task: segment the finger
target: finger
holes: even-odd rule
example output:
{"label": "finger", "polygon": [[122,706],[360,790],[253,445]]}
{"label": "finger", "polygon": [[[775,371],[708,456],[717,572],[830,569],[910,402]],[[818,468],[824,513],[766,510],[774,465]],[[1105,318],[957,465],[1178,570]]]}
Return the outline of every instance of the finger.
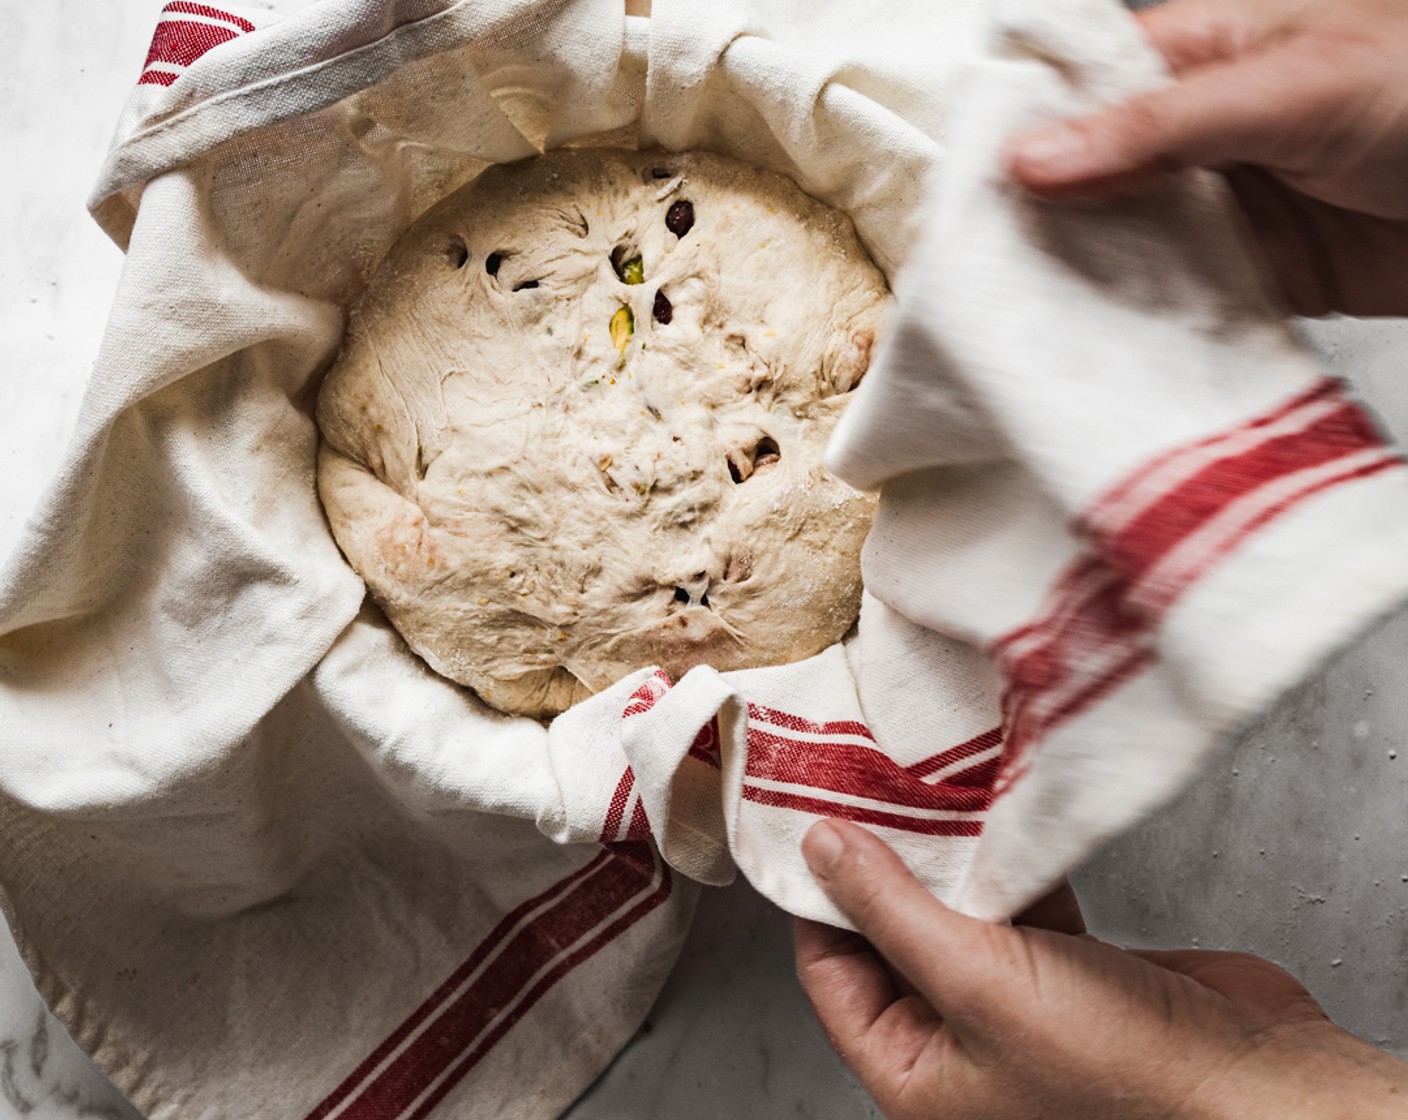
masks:
{"label": "finger", "polygon": [[834,1049],[865,1084],[893,1081],[893,1071],[911,1068],[941,1022],[922,997],[898,991],[888,967],[860,935],[803,919],[796,919],[794,931],[798,979]]}
{"label": "finger", "polygon": [[1201,0],[1170,0],[1139,12],[1136,17],[1150,43],[1158,50],[1173,73],[1177,75],[1193,68],[1238,57],[1257,47],[1269,37],[1273,25],[1267,14],[1243,5],[1226,6]]}
{"label": "finger", "polygon": [[970,1021],[983,1017],[989,1004],[1016,997],[1012,987],[1027,963],[1017,935],[1010,928],[979,921],[949,909],[927,892],[894,852],[867,830],[844,821],[824,821],[814,826],[803,840],[803,856],[826,894],[884,958],[910,980],[921,995],[945,1020]]}
{"label": "finger", "polygon": [[1016,137],[1009,146],[1009,168],[1014,179],[1035,194],[1055,199],[1103,197],[1135,189],[1166,173],[1188,167],[1250,163],[1290,171],[1310,158],[1318,125],[1331,98],[1295,64],[1295,56],[1284,51],[1261,55],[1242,63],[1197,70],[1178,83],[1141,96],[1093,116],[1059,123]]}
{"label": "finger", "polygon": [[794,941],[798,980],[836,1048],[845,1057],[858,1048],[863,1038],[883,1012],[897,997],[888,971],[865,939],[859,934],[800,918],[794,922]]}
{"label": "finger", "polygon": [[1216,951],[1193,949],[1151,949],[1129,948],[1124,950],[1130,955],[1146,961],[1168,971],[1186,974],[1197,969],[1212,955],[1221,955]]}
{"label": "finger", "polygon": [[1307,1000],[1322,1014],[1305,987],[1290,973],[1272,962],[1249,953],[1184,949],[1180,950],[1130,950],[1131,954],[1167,970],[1183,975],[1239,1004],[1250,1006],[1266,1006],[1305,1005]]}
{"label": "finger", "polygon": [[1034,927],[1072,935],[1084,934],[1087,930],[1078,899],[1069,881],[1063,880],[1059,886],[1017,915],[1013,920],[1013,925]]}

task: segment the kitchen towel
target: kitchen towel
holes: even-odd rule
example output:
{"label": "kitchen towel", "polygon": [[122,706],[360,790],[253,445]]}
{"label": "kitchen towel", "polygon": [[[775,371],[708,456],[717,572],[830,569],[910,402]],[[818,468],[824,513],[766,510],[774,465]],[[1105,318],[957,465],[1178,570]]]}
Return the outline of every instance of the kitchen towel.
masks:
{"label": "kitchen towel", "polygon": [[[1002,183],[996,157],[1003,134],[1038,114],[1070,112],[1163,79],[1127,16],[1106,0],[891,5],[657,1],[647,19],[609,0],[327,0],[283,13],[168,3],[92,207],[129,256],[72,449],[0,583],[0,883],[6,915],[46,1000],[120,1088],[153,1118],[551,1117],[561,1112],[631,1035],[678,954],[699,886],[744,874],[790,912],[839,921],[804,869],[796,844],[816,818],[845,815],[886,836],[934,892],[983,917],[1004,918],[1178,785],[1221,736],[1403,596],[1403,464],[1339,386],[1321,380],[1257,287],[1216,184],[1190,175],[1148,200],[1070,214],[1039,206]],[[426,207],[488,166],[570,143],[714,149],[781,172],[845,212],[900,295],[886,350],[861,387],[831,453],[838,473],[881,494],[860,627],[847,642],[799,665],[669,680],[648,666],[545,726],[500,715],[423,666],[389,628],[333,545],[315,495],[312,403],[352,302],[390,242]]]}

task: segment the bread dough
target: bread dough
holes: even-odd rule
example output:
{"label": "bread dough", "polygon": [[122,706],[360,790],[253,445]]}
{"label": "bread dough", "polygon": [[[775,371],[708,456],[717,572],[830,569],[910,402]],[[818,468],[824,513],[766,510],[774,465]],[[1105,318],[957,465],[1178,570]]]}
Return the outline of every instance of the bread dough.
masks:
{"label": "bread dough", "polygon": [[547,718],[642,666],[659,665],[674,677],[701,663],[725,670],[798,661],[838,641],[857,618],[861,591],[859,553],[874,503],[822,469],[822,450],[844,403],[867,367],[889,294],[845,216],[810,198],[786,178],[707,153],[568,150],[491,169],[426,213],[391,249],[351,316],[344,347],[318,399],[320,493],[338,544],[408,644],[439,673],[470,687],[500,710]]}

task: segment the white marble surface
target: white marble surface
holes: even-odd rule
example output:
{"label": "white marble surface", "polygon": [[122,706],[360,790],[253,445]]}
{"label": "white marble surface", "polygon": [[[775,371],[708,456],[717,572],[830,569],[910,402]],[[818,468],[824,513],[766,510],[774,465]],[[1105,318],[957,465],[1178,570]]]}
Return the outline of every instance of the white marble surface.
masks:
{"label": "white marble surface", "polygon": [[[49,5],[0,4],[0,103],[6,107],[0,134],[6,156],[6,173],[0,176],[0,388],[0,416],[7,418],[0,444],[0,557],[8,555],[41,491],[57,467],[72,430],[123,259],[87,216],[83,202],[101,161],[121,102],[140,70],[157,3],[98,5],[59,0]],[[105,1081],[42,1006],[8,933],[0,929],[0,1119],[67,1120],[84,1117],[138,1120],[138,1113]]]}
{"label": "white marble surface", "polygon": [[[1244,947],[1290,965],[1348,1028],[1399,1053],[1408,1053],[1408,850],[1408,690],[1404,686],[1408,620],[1385,626],[1252,729],[1177,802],[1111,847],[1077,877],[1094,929],[1124,942]],[[120,104],[138,72],[160,0],[99,5],[65,0],[22,6],[8,1],[0,9],[0,92],[8,167],[0,182],[0,410],[6,421],[0,451],[0,557],[9,553],[68,440],[122,261],[82,207]],[[788,922],[746,886],[707,892],[694,932],[645,1030],[569,1114],[575,1120],[691,1120],[736,1115],[848,1120],[879,1115],[832,1055],[792,979]],[[8,937],[0,933],[0,1118],[138,1117],[45,1012]],[[1392,428],[1408,435],[1408,323],[1340,323],[1316,328],[1314,336],[1334,368],[1353,377]]]}

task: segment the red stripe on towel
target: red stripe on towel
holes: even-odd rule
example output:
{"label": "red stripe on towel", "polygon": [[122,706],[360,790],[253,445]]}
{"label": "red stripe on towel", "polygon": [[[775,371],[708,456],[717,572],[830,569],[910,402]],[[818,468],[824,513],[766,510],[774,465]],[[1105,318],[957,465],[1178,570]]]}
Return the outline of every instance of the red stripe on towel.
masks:
{"label": "red stripe on towel", "polygon": [[[447,1075],[404,1120],[423,1120],[517,1022],[560,980],[667,900],[672,890],[672,876],[669,868],[650,845],[624,845],[619,845],[618,864],[636,867],[637,878],[654,869],[659,884],[648,894],[642,897],[586,942],[561,959],[526,992],[514,1011],[500,1020],[474,1048],[463,1056]],[[388,1114],[373,1111],[347,1115],[347,1120],[383,1120]],[[625,855],[625,848],[642,848],[633,855]]]}
{"label": "red stripe on towel", "polygon": [[883,802],[898,807],[948,811],[981,812],[990,802],[986,790],[940,782],[928,783],[901,767],[877,749],[836,742],[791,740],[750,724],[744,796],[758,779],[800,787],[799,795],[837,794]]}
{"label": "red stripe on towel", "polygon": [[908,771],[917,777],[925,777],[964,759],[1002,745],[1002,727],[994,727],[972,738],[907,767]]}
{"label": "red stripe on towel", "polygon": [[929,836],[979,836],[984,824],[981,818],[948,818],[940,819],[905,816],[824,799],[744,785],[743,796],[745,800],[772,807],[789,809],[824,817],[837,818]]}
{"label": "red stripe on towel", "polygon": [[1091,511],[1097,516],[1109,515],[1129,500],[1131,492],[1158,472],[1196,459],[1200,455],[1207,458],[1215,457],[1217,447],[1285,420],[1294,413],[1309,406],[1341,395],[1341,384],[1333,378],[1322,378],[1307,390],[1295,396],[1268,412],[1243,424],[1172,450],[1153,458],[1104,494]]}
{"label": "red stripe on towel", "polygon": [[208,18],[221,20],[230,24],[245,32],[255,31],[255,25],[246,19],[210,6],[179,0],[173,0],[162,8],[162,12],[203,16]]}
{"label": "red stripe on towel", "polygon": [[[1342,398],[1336,382],[1325,381],[1272,411],[1229,432],[1159,458],[1093,505],[1079,527],[1096,547],[1075,562],[1057,582],[1040,621],[1014,630],[992,645],[1008,683],[1002,701],[1005,745],[997,792],[1009,787],[1028,767],[1032,753],[1047,735],[1138,675],[1156,659],[1154,639],[1168,609],[1218,563],[1268,523],[1315,494],[1404,464],[1384,444],[1373,422],[1358,406]],[[1167,491],[1152,493],[1140,508],[1132,508],[1131,494],[1161,471],[1178,480]]]}
{"label": "red stripe on towel", "polygon": [[642,714],[650,710],[654,705],[672,686],[670,679],[662,670],[657,670],[645,680],[628,698],[623,711],[623,718]]}
{"label": "red stripe on towel", "polygon": [[321,1120],[351,1095],[352,1091],[408,1037],[425,1019],[434,1014],[454,990],[459,987],[487,955],[492,952],[524,917],[538,907],[592,874],[610,857],[608,853],[602,852],[581,868],[515,908],[479,943],[466,961],[458,968],[339,1085],[323,1102],[308,1115],[307,1120]]}
{"label": "red stripe on towel", "polygon": [[1114,563],[1128,580],[1138,580],[1178,544],[1230,504],[1273,481],[1302,470],[1310,469],[1382,443],[1370,420],[1358,406],[1346,401],[1344,405],[1299,431],[1271,438],[1243,453],[1215,461],[1152,504],[1113,534],[1102,534],[1098,509],[1086,521],[1103,555]]}
{"label": "red stripe on towel", "polygon": [[633,788],[634,776],[632,768],[628,765],[621,776],[611,798],[600,838],[601,844],[618,840],[618,833],[623,819],[626,806]]}
{"label": "red stripe on towel", "polygon": [[747,709],[750,722],[767,723],[789,731],[828,735],[853,735],[874,741],[871,733],[865,725],[857,721],[836,721],[820,723],[808,720],[796,715],[761,705],[749,703]]}
{"label": "red stripe on towel", "polygon": [[423,1117],[473,1069],[555,984],[669,898],[672,882],[668,868],[647,845],[620,845],[633,850],[602,852],[584,867],[509,914],[472,953],[469,959],[315,1110],[306,1120],[413,1120]]}
{"label": "red stripe on towel", "polygon": [[157,25],[144,66],[159,62],[182,66],[188,66],[208,51],[221,44],[239,36],[240,32],[229,28],[205,23],[166,20]]}

